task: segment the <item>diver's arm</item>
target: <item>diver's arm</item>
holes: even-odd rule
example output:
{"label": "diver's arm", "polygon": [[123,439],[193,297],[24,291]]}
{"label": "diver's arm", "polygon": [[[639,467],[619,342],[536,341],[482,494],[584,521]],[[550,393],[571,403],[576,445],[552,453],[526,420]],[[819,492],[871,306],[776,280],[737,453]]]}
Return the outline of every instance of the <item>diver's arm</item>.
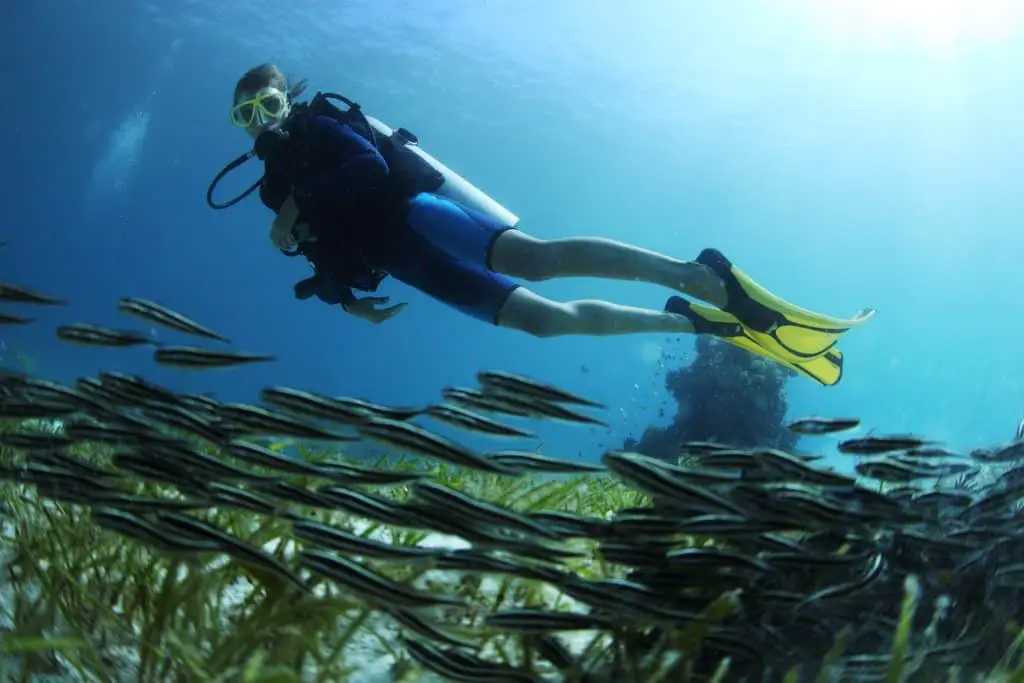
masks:
{"label": "diver's arm", "polygon": [[344,310],[348,311],[350,305],[356,302],[358,299],[353,293],[351,288],[346,287],[344,291],[339,294],[339,303]]}
{"label": "diver's arm", "polygon": [[343,309],[349,314],[367,321],[377,324],[387,321],[402,311],[408,305],[404,302],[389,306],[384,306],[390,301],[388,296],[369,296],[359,298],[352,296],[351,300],[342,302]]}
{"label": "diver's arm", "polygon": [[283,203],[291,193],[291,184],[278,166],[268,163],[265,167],[264,175],[259,185],[259,196],[263,204],[277,215]]}
{"label": "diver's arm", "polygon": [[294,232],[300,212],[290,192],[279,208],[271,226],[270,237],[271,242],[278,250],[287,251],[293,248],[296,243]]}
{"label": "diver's arm", "polygon": [[406,304],[402,303],[390,306],[383,306],[389,302],[389,297],[372,296],[362,297],[356,297],[350,287],[340,285],[335,281],[325,277],[326,281],[319,284],[316,294],[319,299],[329,304],[339,304],[344,311],[355,317],[377,324],[384,322],[395,316],[405,308]]}
{"label": "diver's arm", "polygon": [[295,201],[293,193],[289,193],[282,203],[277,211],[277,217],[275,221],[287,226],[292,230],[297,221],[300,211]]}
{"label": "diver's arm", "polygon": [[321,289],[317,294],[318,298],[331,305],[338,304],[347,312],[354,314],[361,308],[357,304],[361,299],[354,295],[352,288],[345,286],[340,286],[335,283],[328,291]]}

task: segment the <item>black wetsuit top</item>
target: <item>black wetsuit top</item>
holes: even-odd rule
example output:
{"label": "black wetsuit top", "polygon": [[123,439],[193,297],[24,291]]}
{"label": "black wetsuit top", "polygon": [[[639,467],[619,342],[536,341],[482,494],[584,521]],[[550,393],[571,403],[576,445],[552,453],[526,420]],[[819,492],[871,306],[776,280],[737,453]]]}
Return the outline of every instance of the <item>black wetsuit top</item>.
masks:
{"label": "black wetsuit top", "polygon": [[351,296],[351,288],[372,292],[386,275],[372,266],[374,256],[395,226],[403,223],[408,201],[397,197],[390,183],[388,164],[375,147],[351,128],[329,117],[294,114],[283,126],[289,141],[265,160],[265,174],[259,191],[262,202],[276,214],[291,193],[300,212],[296,224],[307,223],[314,239],[302,242],[299,246],[316,270],[315,293],[321,300],[333,304]]}

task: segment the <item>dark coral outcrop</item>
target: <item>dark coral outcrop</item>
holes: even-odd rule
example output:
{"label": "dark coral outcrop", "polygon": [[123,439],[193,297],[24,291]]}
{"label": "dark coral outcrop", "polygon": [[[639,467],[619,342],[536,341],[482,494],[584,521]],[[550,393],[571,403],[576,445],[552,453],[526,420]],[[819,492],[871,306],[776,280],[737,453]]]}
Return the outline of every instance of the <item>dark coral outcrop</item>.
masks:
{"label": "dark coral outcrop", "polygon": [[796,374],[777,364],[709,336],[699,336],[696,341],[696,355],[689,365],[671,370],[666,374],[666,388],[679,406],[671,423],[664,427],[648,427],[639,441],[627,438],[625,448],[673,462],[677,460],[680,445],[687,441],[712,441],[743,448],[760,447],[793,449],[798,437],[784,428],[788,404],[785,391],[787,380]]}

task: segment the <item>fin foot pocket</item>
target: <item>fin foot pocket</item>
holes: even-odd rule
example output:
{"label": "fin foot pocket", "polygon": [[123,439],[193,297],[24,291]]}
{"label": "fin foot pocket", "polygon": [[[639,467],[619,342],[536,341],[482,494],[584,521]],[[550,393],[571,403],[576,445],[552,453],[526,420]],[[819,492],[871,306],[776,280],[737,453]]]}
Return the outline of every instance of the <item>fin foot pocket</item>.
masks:
{"label": "fin foot pocket", "polygon": [[665,303],[664,310],[669,313],[686,317],[693,324],[695,334],[709,334],[720,337],[729,337],[742,335],[742,327],[734,316],[718,309],[702,307],[680,296],[672,296]]}

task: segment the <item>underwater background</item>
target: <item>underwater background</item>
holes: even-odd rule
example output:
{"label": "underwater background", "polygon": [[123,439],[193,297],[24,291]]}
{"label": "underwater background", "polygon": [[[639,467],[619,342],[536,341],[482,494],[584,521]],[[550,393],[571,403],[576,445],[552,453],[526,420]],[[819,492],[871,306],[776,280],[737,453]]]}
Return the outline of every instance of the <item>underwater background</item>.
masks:
{"label": "underwater background", "polygon": [[[555,425],[541,428],[547,455],[592,460],[673,414],[664,374],[692,359],[693,339],[663,336],[539,339],[479,324],[390,279],[379,291],[409,305],[402,315],[377,327],[314,301],[295,301],[290,286],[310,273],[303,259],[286,259],[267,240],[271,215],[254,197],[222,213],[208,209],[203,196],[213,175],[250,144],[227,120],[235,80],[250,66],[271,60],[315,90],[342,92],[389,125],[413,130],[423,147],[522,218],[521,227],[542,238],[600,235],[690,259],[714,245],[765,286],[802,306],[845,318],[866,305],[879,310],[874,320],[844,337],[845,378],[827,389],[799,376],[787,382],[790,414],[855,415],[880,432],[915,431],[956,448],[1010,439],[1024,408],[1022,397],[1020,184],[1023,175],[1024,5],[994,2],[634,0],[237,1],[14,0],[0,7],[0,74],[8,95],[0,120],[5,135],[0,174],[3,280],[67,295],[71,309],[39,312],[39,324],[2,330],[6,360],[25,353],[41,376],[65,382],[106,369],[139,374],[180,392],[212,392],[220,400],[252,400],[263,386],[281,385],[396,404],[432,401],[442,387],[468,384],[481,367],[528,374],[607,403],[614,417],[610,430]],[[240,349],[277,355],[276,364],[194,374],[153,366],[149,350],[82,349],[58,342],[51,328],[70,320],[123,327],[115,302],[126,295],[156,300],[228,336]],[[542,282],[534,288],[552,298],[603,298],[657,308],[669,293],[647,285],[577,280]],[[217,188],[221,200],[249,186],[260,172],[252,161]],[[828,438],[808,445],[828,450]]]}

